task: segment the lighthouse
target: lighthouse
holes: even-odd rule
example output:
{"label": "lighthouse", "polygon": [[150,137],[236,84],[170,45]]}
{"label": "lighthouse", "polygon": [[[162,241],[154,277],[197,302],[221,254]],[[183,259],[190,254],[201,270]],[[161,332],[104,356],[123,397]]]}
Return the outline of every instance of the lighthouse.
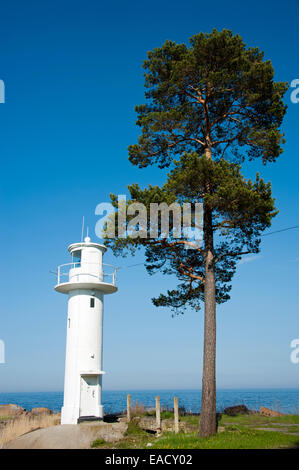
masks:
{"label": "lighthouse", "polygon": [[104,373],[103,368],[103,303],[105,294],[111,294],[117,291],[116,282],[116,268],[103,264],[103,256],[107,248],[103,245],[91,242],[90,238],[86,237],[83,242],[72,244],[67,248],[72,258],[71,263],[63,264],[57,268],[57,284],[54,290],[68,295],[67,329],[64,392],[64,401],[61,413],[61,424],[77,424],[79,419],[98,419],[103,418],[104,412],[102,402],[102,377]]}

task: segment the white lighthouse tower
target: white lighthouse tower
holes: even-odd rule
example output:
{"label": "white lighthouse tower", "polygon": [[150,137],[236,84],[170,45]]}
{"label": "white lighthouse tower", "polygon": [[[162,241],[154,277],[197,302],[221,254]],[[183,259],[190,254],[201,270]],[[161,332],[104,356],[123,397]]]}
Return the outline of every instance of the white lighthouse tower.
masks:
{"label": "white lighthouse tower", "polygon": [[109,265],[103,265],[102,258],[106,250],[106,246],[96,243],[92,243],[88,236],[84,241],[70,245],[68,249],[72,257],[72,262],[58,267],[57,273],[58,278],[55,290],[68,295],[67,335],[66,346],[65,378],[64,391],[64,402],[61,415],[61,424],[77,424],[79,418],[103,418],[102,393],[102,377],[104,373],[102,369],[103,356],[103,303],[104,295],[113,293],[117,291],[116,282],[116,269]]}

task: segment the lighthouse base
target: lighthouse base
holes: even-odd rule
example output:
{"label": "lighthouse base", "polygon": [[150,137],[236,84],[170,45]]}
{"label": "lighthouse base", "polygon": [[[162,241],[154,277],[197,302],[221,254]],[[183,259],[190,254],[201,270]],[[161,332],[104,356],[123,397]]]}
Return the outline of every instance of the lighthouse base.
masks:
{"label": "lighthouse base", "polygon": [[79,410],[78,408],[63,406],[61,410],[61,424],[78,424],[78,422],[85,420],[97,420],[103,419],[104,413],[104,408],[102,405],[98,405],[96,408],[95,412],[91,415],[85,416],[80,415]]}
{"label": "lighthouse base", "polygon": [[63,406],[61,410],[61,424],[77,424],[79,416],[79,411],[77,408],[71,407]]}

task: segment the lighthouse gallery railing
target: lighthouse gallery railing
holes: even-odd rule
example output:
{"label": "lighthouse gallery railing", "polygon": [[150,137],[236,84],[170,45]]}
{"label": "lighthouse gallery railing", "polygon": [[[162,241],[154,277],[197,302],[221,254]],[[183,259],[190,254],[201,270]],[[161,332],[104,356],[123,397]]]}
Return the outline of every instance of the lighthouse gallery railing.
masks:
{"label": "lighthouse gallery railing", "polygon": [[[63,264],[57,267],[57,285],[68,281],[69,277],[70,270],[76,268],[86,268],[86,272],[80,270],[80,275],[85,275],[92,276],[98,281],[102,282],[106,282],[115,286],[116,286],[117,276],[117,268],[109,264],[102,263],[103,269],[102,276],[88,272],[88,267],[92,265],[93,266],[96,264],[87,262],[82,263],[80,262],[75,262]],[[107,272],[105,268],[109,269],[113,272]]]}

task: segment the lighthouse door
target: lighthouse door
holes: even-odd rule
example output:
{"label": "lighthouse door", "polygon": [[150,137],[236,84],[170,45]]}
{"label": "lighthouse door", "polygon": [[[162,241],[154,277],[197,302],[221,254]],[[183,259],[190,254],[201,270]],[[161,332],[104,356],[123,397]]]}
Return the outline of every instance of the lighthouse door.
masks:
{"label": "lighthouse door", "polygon": [[89,375],[81,375],[80,399],[80,417],[95,416],[97,407],[97,376]]}

